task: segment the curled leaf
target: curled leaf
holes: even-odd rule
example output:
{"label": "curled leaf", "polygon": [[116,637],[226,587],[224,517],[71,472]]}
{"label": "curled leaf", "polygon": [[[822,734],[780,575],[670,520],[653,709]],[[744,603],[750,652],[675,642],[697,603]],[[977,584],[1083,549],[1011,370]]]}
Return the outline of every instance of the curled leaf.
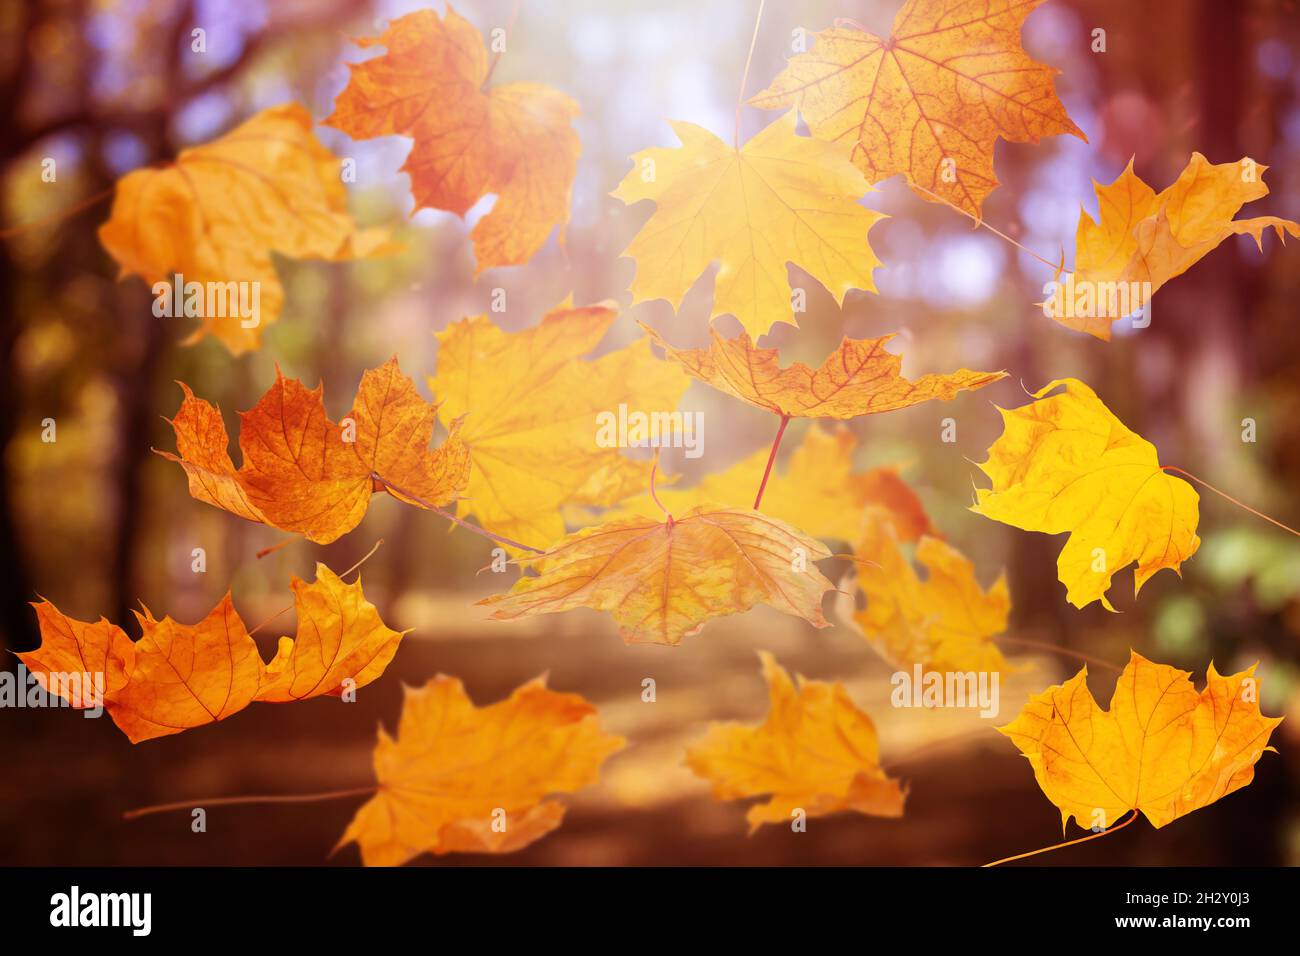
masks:
{"label": "curled leaf", "polygon": [[1094,184],[1099,204],[1098,222],[1081,209],[1077,230],[1074,271],[1064,284],[1058,284],[1047,304],[1049,315],[1061,324],[1109,341],[1112,323],[1146,307],[1155,291],[1184,272],[1232,235],[1251,235],[1262,252],[1264,232],[1271,227],[1284,243],[1287,235],[1300,238],[1300,224],[1273,216],[1233,219],[1244,204],[1269,195],[1262,175],[1269,168],[1245,157],[1237,163],[1212,164],[1197,151],[1174,183],[1158,195],[1133,172],[1133,162],[1109,185]]}
{"label": "curled leaf", "polygon": [[765,722],[755,728],[732,723],[712,723],[706,736],[687,750],[686,763],[695,774],[711,782],[715,800],[733,800],[771,794],[769,801],[751,807],[746,814],[752,832],[765,823],[789,823],[798,809],[815,818],[849,810],[871,816],[902,817],[905,795],[897,780],[887,776],[880,766],[878,737],[870,717],[853,703],[841,684],[801,679],[798,689],[770,653],[759,652],[772,704]]}
{"label": "curled leaf", "polygon": [[[153,285],[181,275],[186,286],[197,282],[204,290],[198,316],[202,323],[189,342],[213,335],[235,355],[260,348],[263,329],[278,319],[285,297],[271,254],[303,259],[342,260],[388,254],[396,249],[382,229],[359,229],[347,211],[346,188],[339,174],[339,161],[313,136],[311,116],[303,106],[292,103],[266,109],[230,132],[206,144],[183,150],[173,164],[133,171],[118,180],[110,219],[99,228],[99,239],[125,275],[134,274]],[[238,282],[243,285],[247,315],[240,314]],[[183,303],[188,292],[177,289],[176,295]]]}
{"label": "curled leaf", "polygon": [[423,399],[392,358],[381,367],[364,372],[353,408],[339,425],[326,416],[321,386],[311,391],[296,379],[286,379],[277,371],[277,380],[252,410],[241,414],[240,446],[245,460],[237,471],[226,450],[229,441],[219,410],[181,385],[186,397],[172,422],[180,455],[157,452],[186,469],[191,496],[242,517],[306,536],[309,540],[327,544],[356,527],[365,515],[376,482],[402,500],[421,508],[436,507],[451,503],[469,480],[469,452],[453,432],[440,447],[429,449],[438,408]]}
{"label": "curled leaf", "polygon": [[552,231],[567,222],[574,176],[581,147],[572,123],[580,111],[574,99],[542,84],[527,81],[487,87],[491,63],[479,32],[449,6],[443,19],[434,10],[418,10],[395,19],[379,37],[356,40],[362,48],[384,46],[385,54],[350,66],[351,76],[326,123],[359,140],[391,135],[409,136],[415,142],[402,169],[409,174],[417,208],[445,209],[463,217],[485,195],[496,195],[494,207],[476,223],[471,233],[479,273],[488,267],[524,264],[541,248]]}
{"label": "curled leaf", "polygon": [[373,759],[379,790],[356,814],[338,844],[358,843],[366,866],[397,866],[425,853],[442,854],[453,852],[506,853],[524,847],[561,825],[564,805],[544,799],[548,794],[574,792],[597,782],[601,763],[624,745],[623,739],[600,731],[597,709],[579,695],[551,692],[541,677],[518,688],[506,700],[481,708],[474,706],[458,679],[440,675],[418,689],[407,687],[396,738],[380,729]]}

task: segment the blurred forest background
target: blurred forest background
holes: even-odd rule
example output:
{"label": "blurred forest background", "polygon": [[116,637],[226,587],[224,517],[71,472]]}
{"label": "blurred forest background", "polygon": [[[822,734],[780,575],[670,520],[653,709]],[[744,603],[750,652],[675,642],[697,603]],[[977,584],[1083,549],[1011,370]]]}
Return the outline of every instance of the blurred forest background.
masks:
{"label": "blurred forest background", "polygon": [[[817,631],[765,608],[715,622],[676,649],[622,645],[609,618],[587,610],[508,624],[488,622],[473,600],[504,587],[500,575],[483,574],[491,544],[380,495],[360,528],[326,548],[299,539],[259,561],[254,554],[282,537],[190,499],[180,469],[150,452],[175,447],[168,423],[185,380],[233,420],[273,381],[274,369],[324,387],[332,418],[347,411],[361,372],[394,354],[420,385],[436,365],[435,330],[487,309],[494,286],[508,290],[507,328],[524,328],[572,290],[577,303],[627,296],[634,265],[618,255],[650,213],[608,197],[638,148],[675,144],[665,117],[729,130],[757,2],[710,0],[524,2],[493,80],[535,79],[579,100],[582,149],[566,252],[553,239],[529,265],[474,275],[466,221],[427,209],[411,217],[403,138],[358,142],[318,126],[324,144],[359,163],[351,208],[363,225],[393,225],[408,249],[396,258],[340,264],[279,260],[287,308],[260,351],[234,360],[215,339],[183,348],[184,320],[154,319],[145,283],[121,280],[96,236],[107,200],[62,217],[130,171],[217,136],[264,107],[295,99],[323,119],[360,52],[348,41],[421,4],[356,0],[21,0],[0,11],[3,228],[54,218],[0,240],[0,629],[10,650],[34,647],[37,593],[77,618],[129,622],[137,604],[196,621],[231,587],[245,621],[261,621],[287,604],[290,575],[311,576],[316,560],[341,571],[385,539],[363,570],[367,595],[392,627],[413,629],[384,677],[346,707],[329,698],[287,707],[258,706],[218,724],[133,747],[110,723],[61,710],[0,710],[7,771],[0,775],[0,863],[309,864],[323,862],[359,802],[215,809],[205,834],[191,834],[187,813],[121,822],[128,807],[208,795],[307,792],[368,784],[375,724],[396,725],[401,683],[420,684],[440,670],[461,677],[481,705],[545,670],[554,689],[584,693],[631,745],[607,764],[602,785],[575,796],[562,829],[515,856],[442,858],[441,864],[975,864],[1060,840],[1060,819],[1012,744],[970,713],[892,710],[886,667],[848,627]],[[1261,660],[1265,714],[1288,714],[1251,786],[1158,832],[1143,822],[1114,837],[1037,858],[1042,864],[1300,864],[1300,541],[1203,493],[1200,551],[1178,576],[1162,572],[1133,601],[1130,569],[1116,576],[1115,613],[1070,608],[1054,572],[1061,540],[1018,531],[968,513],[977,461],[1001,428],[991,402],[1009,407],[1052,378],[1077,375],[1174,463],[1293,525],[1300,524],[1300,249],[1231,241],[1155,296],[1152,327],[1104,343],[1053,324],[1034,305],[1051,270],[946,207],[921,201],[896,177],[866,201],[892,217],[873,230],[880,294],[851,293],[843,310],[813,281],[806,318],[769,336],[788,360],[820,361],[842,337],[900,332],[906,372],[1008,368],[1012,377],[979,393],[854,422],[862,466],[899,461],[947,537],[972,557],[985,584],[1007,567],[1014,606],[1010,635],[1059,645],[1123,664],[1130,648],[1202,675],[1211,658],[1225,674]],[[1218,164],[1249,155],[1267,166],[1271,195],[1244,212],[1300,218],[1300,13],[1294,0],[1054,0],[1028,17],[1024,44],[1033,57],[1062,70],[1056,89],[1091,143],[1064,137],[997,148],[999,187],[985,204],[985,219],[1048,259],[1071,258],[1079,204],[1095,212],[1092,179],[1109,183],[1129,161],[1157,191],[1172,181],[1196,149]],[[902,820],[843,816],[746,836],[742,804],[716,804],[680,760],[710,719],[758,720],[768,706],[754,651],[762,647],[808,677],[840,679],[878,723],[886,765],[912,788]],[[845,16],[887,35],[898,0],[768,4],[747,88],[752,95],[782,68],[794,28],[820,29]],[[670,455],[669,470],[716,471],[772,441],[773,418],[694,384],[681,407],[706,412],[707,454],[696,462]],[[703,344],[713,282],[706,275],[676,314],[661,301],[621,316],[605,348],[631,340],[639,317],[680,345]],[[1033,693],[1075,671],[1077,661],[1036,653],[1003,691],[1001,724]],[[511,0],[467,0],[457,8],[484,32],[509,20]],[[1093,667],[1093,694],[1107,702],[1115,675]],[[744,137],[774,116],[745,108]],[[940,442],[941,418],[958,420],[958,442]],[[265,654],[293,619],[259,633]],[[190,53],[190,31],[206,29],[207,54]],[[207,549],[207,573],[190,571],[192,548]],[[658,702],[641,703],[644,676],[658,681]],[[1258,442],[1241,442],[1244,417],[1258,422]],[[57,443],[41,442],[44,418],[57,420]],[[44,158],[57,161],[57,182],[41,181]],[[1106,30],[1106,52],[1092,52],[1093,29]],[[783,450],[795,448],[805,423],[793,425]],[[354,847],[329,862],[357,863]]]}

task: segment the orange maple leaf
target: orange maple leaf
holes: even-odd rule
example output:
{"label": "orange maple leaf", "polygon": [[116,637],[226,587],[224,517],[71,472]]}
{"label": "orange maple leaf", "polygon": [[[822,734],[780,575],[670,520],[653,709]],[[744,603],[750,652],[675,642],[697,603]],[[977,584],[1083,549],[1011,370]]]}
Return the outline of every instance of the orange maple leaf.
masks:
{"label": "orange maple leaf", "polygon": [[[311,115],[302,106],[292,103],[267,109],[212,142],[183,150],[173,164],[132,171],[118,181],[110,219],[99,228],[99,239],[125,275],[134,274],[155,285],[183,277],[186,286],[197,282],[204,290],[200,326],[185,344],[213,335],[235,355],[260,348],[263,329],[279,317],[285,297],[271,255],[335,261],[388,254],[397,249],[383,229],[359,229],[347,212],[346,189],[339,175],[339,161],[313,136]],[[246,283],[248,317],[236,307],[241,283]],[[174,296],[185,298],[184,290],[177,289]]]}
{"label": "orange maple leaf", "polygon": [[158,621],[147,608],[136,614],[144,635],[134,644],[121,628],[102,619],[94,625],[69,618],[48,601],[34,603],[43,640],[37,649],[17,655],[42,686],[82,709],[102,705],[133,744],[228,718],[255,701],[282,702],[340,693],[344,687],[360,688],[381,676],[405,634],[386,627],[372,604],[366,601],[359,580],[347,585],[324,564],[316,565],[316,580],[309,584],[295,577],[291,582],[298,621],[297,639],[281,638],[279,652],[269,666],[263,662],[256,644],[234,607],[230,591],[198,624],[182,624],[167,616]]}
{"label": "orange maple leaf", "polygon": [[1284,244],[1287,236],[1300,237],[1300,223],[1271,216],[1234,220],[1241,207],[1270,193],[1262,175],[1269,168],[1246,157],[1236,163],[1212,164],[1202,155],[1195,152],[1175,182],[1159,194],[1134,174],[1132,160],[1114,182],[1105,186],[1093,183],[1099,204],[1098,222],[1081,209],[1077,228],[1074,273],[1064,281],[1047,288],[1051,295],[1044,307],[1058,323],[1108,341],[1113,323],[1146,307],[1155,291],[1187,270],[1232,235],[1251,235],[1262,253],[1264,232],[1271,226]]}
{"label": "orange maple leaf", "polygon": [[477,602],[493,608],[492,618],[503,620],[586,607],[610,612],[628,643],[676,644],[699,630],[712,618],[746,611],[761,602],[821,627],[829,626],[820,607],[823,594],[834,588],[813,563],[831,556],[824,545],[785,523],[753,511],[706,506],[694,508],[678,518],[661,521],[639,517],[617,519],[570,534],[542,555],[521,557],[518,563],[539,573],[519,578],[510,591]]}
{"label": "orange maple leaf", "polygon": [[651,338],[663,348],[667,358],[678,363],[692,376],[736,398],[780,416],[846,419],[900,409],[934,399],[950,400],[961,390],[974,390],[1007,377],[1007,372],[979,372],[963,369],[947,374],[928,374],[913,382],[900,375],[902,357],[885,349],[893,334],[873,339],[844,339],[816,371],[799,362],[781,369],[778,349],[754,347],[746,332],[727,340],[711,328],[711,343],[708,349],[675,349],[645,323],[641,324]]}
{"label": "orange maple leaf", "polygon": [[352,411],[337,425],[326,416],[320,386],[311,391],[296,379],[286,379],[277,371],[277,380],[251,411],[241,413],[240,445],[245,461],[236,471],[227,450],[229,439],[219,410],[181,385],[186,397],[172,422],[179,454],[157,453],[185,468],[192,497],[247,519],[305,535],[309,540],[327,544],[353,529],[364,516],[376,483],[399,499],[423,508],[440,507],[453,501],[469,480],[470,458],[453,425],[448,438],[436,449],[429,450],[438,408],[421,397],[410,379],[402,375],[395,356],[381,367],[364,372]]}
{"label": "orange maple leaf", "polygon": [[445,19],[432,10],[420,10],[395,19],[380,37],[356,40],[361,47],[385,46],[387,54],[350,66],[351,80],[337,99],[333,114],[323,122],[359,140],[397,134],[411,137],[415,143],[402,168],[409,175],[416,206],[447,210],[463,217],[486,194],[496,195],[494,208],[476,224],[471,234],[479,273],[492,266],[526,263],[542,246],[553,229],[568,221],[572,184],[581,147],[571,123],[580,110],[570,97],[539,83],[523,82],[487,87],[491,66],[480,33],[448,5]]}
{"label": "orange maple leaf", "polygon": [[367,866],[398,866],[421,854],[459,852],[506,853],[526,846],[560,826],[564,805],[543,799],[549,794],[576,791],[597,782],[601,763],[624,746],[624,739],[600,731],[597,709],[579,695],[553,692],[541,677],[516,689],[508,699],[485,707],[475,707],[458,679],[440,675],[418,689],[407,687],[396,739],[380,728],[373,759],[379,792],[358,811],[337,845],[357,842]]}
{"label": "orange maple leaf", "polygon": [[897,780],[887,776],[880,766],[878,737],[870,717],[854,704],[841,684],[801,678],[798,689],[769,652],[759,652],[772,703],[766,721],[755,728],[727,722],[712,724],[706,737],[687,750],[686,763],[695,774],[712,782],[714,799],[732,801],[771,793],[769,801],[751,807],[746,814],[751,833],[765,823],[788,823],[799,809],[812,818],[847,811],[882,817],[902,817],[905,794]]}
{"label": "orange maple leaf", "polygon": [[983,199],[998,185],[993,163],[996,140],[1037,143],[1042,137],[1070,133],[1087,142],[1057,97],[1052,76],[1058,71],[1034,61],[1022,50],[1020,32],[1026,16],[1046,0],[908,0],[896,14],[891,36],[885,40],[854,26],[838,26],[817,34],[814,50],[794,56],[769,87],[749,101],[763,109],[797,108],[816,138],[852,145],[851,158],[873,184],[901,172],[926,201],[943,201],[980,220]]}
{"label": "orange maple leaf", "polygon": [[1133,651],[1116,683],[1109,710],[1101,710],[1087,687],[1087,667],[1062,685],[1054,685],[1030,699],[1017,719],[999,729],[1025,754],[1045,795],[1061,810],[1063,829],[1072,816],[1082,828],[1109,827],[1125,812],[1139,809],[1157,829],[1252,782],[1254,765],[1268,747],[1269,736],[1282,719],[1262,716],[1254,667],[1230,676],[1220,676],[1211,662],[1205,689],[1197,693],[1186,671],[1150,661]]}

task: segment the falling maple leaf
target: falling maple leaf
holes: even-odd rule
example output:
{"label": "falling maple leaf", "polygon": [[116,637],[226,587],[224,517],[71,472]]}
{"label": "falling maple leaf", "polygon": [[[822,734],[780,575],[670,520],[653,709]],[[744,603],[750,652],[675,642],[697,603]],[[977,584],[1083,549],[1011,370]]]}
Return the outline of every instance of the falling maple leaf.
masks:
{"label": "falling maple leaf", "polygon": [[[1059,379],[1032,394],[1036,401],[1013,410],[1000,409],[1005,430],[989,449],[989,459],[979,466],[992,481],[992,489],[978,489],[974,512],[1021,529],[1070,535],[1057,561],[1058,578],[1067,588],[1067,599],[1079,609],[1098,599],[1108,610],[1114,610],[1106,596],[1113,574],[1136,560],[1134,595],[1154,573],[1166,567],[1176,570],[1197,551],[1198,495],[1188,482],[1162,471],[1155,446],[1124,426],[1087,385],[1076,379]],[[1065,390],[1048,398],[1043,397],[1063,385]]]}
{"label": "falling maple leaf", "polygon": [[780,416],[846,419],[900,409],[934,399],[950,400],[961,390],[974,390],[1007,377],[1007,372],[977,372],[964,369],[948,374],[928,374],[913,382],[900,375],[902,357],[885,350],[893,334],[873,339],[844,339],[816,371],[797,361],[783,370],[777,348],[755,348],[745,332],[730,340],[710,329],[711,343],[708,349],[675,349],[655,331],[642,325],[671,361],[677,362],[692,376],[736,398]]}
{"label": "falling maple leaf", "polygon": [[1268,746],[1269,735],[1282,719],[1261,716],[1254,667],[1225,678],[1210,663],[1205,690],[1196,692],[1188,672],[1152,662],[1132,651],[1130,661],[1118,678],[1108,711],[1100,709],[1088,688],[1086,665],[1076,676],[1031,698],[1017,719],[997,730],[1009,737],[1029,760],[1042,793],[1061,810],[1063,828],[1072,816],[1082,828],[1109,827],[1125,812],[1139,809],[1157,829],[1251,783],[1254,765]]}
{"label": "falling maple leaf", "polygon": [[878,738],[870,716],[855,706],[842,685],[801,678],[798,689],[769,652],[759,652],[772,704],[766,721],[755,728],[732,723],[712,724],[706,737],[687,750],[686,763],[695,774],[711,782],[715,800],[733,800],[771,794],[769,801],[751,807],[746,814],[751,833],[765,823],[788,823],[797,810],[815,818],[846,811],[884,817],[902,817],[905,794],[897,780],[888,777],[880,767]]}
{"label": "falling maple leaf", "polygon": [[[908,529],[929,528],[929,522],[917,497],[899,477],[896,467],[884,466],[860,473],[853,470],[853,457],[858,441],[844,425],[829,431],[817,426],[809,428],[784,469],[774,472],[766,487],[761,511],[819,539],[834,538],[851,539],[864,507],[872,503],[888,507]],[[742,506],[751,502],[763,476],[769,451],[762,448],[724,471],[705,476],[698,484],[657,489],[658,505],[649,493],[623,502],[601,516],[606,521],[636,515],[651,517],[661,514],[659,503],[671,513],[682,513],[692,508],[711,505]]]}
{"label": "falling maple leaf", "polygon": [[992,586],[984,591],[975,577],[973,563],[952,545],[933,537],[923,536],[916,545],[915,560],[928,572],[922,581],[901,547],[892,514],[880,508],[868,508],[863,519],[863,529],[854,553],[858,563],[857,584],[866,600],[865,608],[853,611],[850,618],[873,648],[891,665],[909,669],[918,664],[929,671],[1004,671],[1008,664],[992,638],[1006,630],[1011,601],[1005,574],[1000,574]]}
{"label": "falling maple leaf", "polygon": [[1026,17],[1045,0],[908,0],[896,15],[891,36],[886,40],[856,27],[840,26],[816,34],[815,48],[791,58],[782,74],[749,102],[763,109],[796,108],[815,137],[851,147],[851,159],[873,184],[902,172],[922,199],[946,202],[980,220],[984,198],[998,185],[993,161],[996,141],[1037,143],[1042,137],[1069,133],[1087,141],[1056,96],[1053,77],[1058,71],[1034,61],[1022,50],[1020,32]]}
{"label": "falling maple leaf", "polygon": [[350,65],[351,79],[336,101],[334,113],[324,122],[357,139],[403,134],[415,142],[401,170],[409,174],[416,207],[448,210],[462,217],[487,194],[496,195],[495,204],[471,231],[478,273],[489,267],[526,263],[542,246],[552,231],[568,221],[573,179],[582,146],[571,124],[580,110],[572,98],[540,83],[522,82],[488,87],[491,65],[479,32],[448,5],[444,19],[432,10],[420,10],[395,19],[379,37],[356,40],[361,47],[386,46],[385,55]]}
{"label": "falling maple leaf", "polygon": [[78,701],[52,675],[83,675],[103,682],[96,695],[133,744],[228,718],[255,701],[281,702],[339,693],[347,680],[352,688],[361,688],[381,676],[404,635],[385,626],[374,607],[365,600],[360,581],[345,585],[325,564],[316,565],[316,580],[309,584],[295,577],[291,582],[298,621],[297,639],[281,638],[279,652],[268,668],[234,606],[230,591],[204,619],[193,625],[155,618],[147,608],[136,614],[144,635],[134,644],[121,628],[103,619],[93,625],[69,618],[48,601],[34,603],[43,641],[37,649],[17,655],[42,685],[82,708],[94,703],[83,693]]}
{"label": "falling maple leaf", "polygon": [[881,263],[866,241],[868,230],[884,216],[857,203],[871,188],[840,147],[796,134],[794,116],[777,119],[737,150],[691,122],[670,123],[682,144],[680,148],[650,148],[633,156],[633,168],[612,195],[628,204],[653,199],[657,210],[623,253],[638,262],[632,288],[634,304],[663,297],[676,308],[691,285],[714,261],[719,262],[711,318],[730,313],[756,338],[781,321],[796,325],[786,263],[793,262],[821,282],[841,305],[850,288],[875,291],[873,271]]}
{"label": "falling maple leaf", "polygon": [[379,790],[356,814],[338,844],[357,843],[367,866],[398,866],[424,853],[475,852],[504,854],[526,846],[560,826],[565,807],[544,799],[548,794],[576,791],[597,782],[601,763],[624,746],[624,739],[600,731],[597,709],[579,695],[553,692],[541,677],[516,689],[508,699],[482,708],[475,707],[458,679],[440,675],[419,689],[407,687],[396,739],[380,728],[373,759]]}
{"label": "falling maple leaf", "polygon": [[673,411],[690,382],[676,366],[656,358],[644,338],[592,360],[582,359],[599,345],[617,316],[616,309],[605,304],[580,308],[561,307],[548,312],[537,326],[511,333],[501,330],[485,316],[462,320],[438,334],[437,374],[428,384],[440,402],[439,417],[450,426],[463,417],[457,436],[473,464],[464,500],[457,505],[460,517],[474,516],[485,529],[514,540],[546,547],[565,535],[562,506],[610,505],[648,486],[650,463],[627,457],[619,448],[600,447],[596,442],[597,414],[627,404],[638,409]]}
{"label": "falling maple leaf", "polygon": [[834,588],[813,563],[831,556],[824,545],[780,521],[754,511],[704,507],[664,521],[638,517],[618,519],[571,534],[542,555],[519,558],[521,566],[537,570],[537,575],[520,577],[510,591],[477,602],[493,608],[492,619],[505,620],[584,607],[610,612],[628,643],[676,644],[700,630],[709,619],[746,611],[761,602],[820,627],[829,626],[820,609],[823,593]]}
{"label": "falling maple leaf", "polygon": [[422,399],[411,380],[402,374],[395,358],[363,374],[353,408],[339,425],[325,415],[322,386],[310,391],[297,379],[285,379],[277,369],[277,380],[251,411],[241,413],[240,445],[245,461],[236,471],[227,451],[229,439],[219,410],[182,385],[185,397],[172,422],[179,454],[157,453],[185,468],[191,496],[242,517],[306,536],[309,540],[327,544],[353,529],[363,519],[376,483],[400,499],[425,509],[451,503],[469,481],[469,454],[452,427],[442,446],[429,450],[438,407]]}
{"label": "falling maple leaf", "polygon": [[[137,275],[152,285],[182,276],[185,284],[198,283],[205,288],[202,323],[186,345],[212,334],[236,355],[260,348],[263,329],[279,317],[285,296],[272,259],[272,253],[303,259],[342,260],[388,254],[397,249],[383,229],[359,229],[347,212],[346,189],[339,175],[339,161],[313,136],[311,116],[302,106],[292,103],[264,110],[221,138],[182,151],[173,164],[133,171],[118,181],[110,219],[98,229],[101,242],[120,267],[122,275]],[[237,291],[230,292],[230,283],[249,283],[249,305],[256,292],[258,314],[245,317],[236,310]],[[221,302],[207,288],[216,284],[222,288]]]}
{"label": "falling maple leaf", "polygon": [[1047,305],[1052,318],[1063,325],[1109,341],[1113,323],[1148,306],[1151,296],[1168,281],[1180,275],[1232,235],[1251,235],[1262,252],[1264,232],[1271,226],[1284,243],[1287,234],[1300,238],[1300,224],[1270,215],[1237,221],[1234,217],[1244,204],[1269,195],[1262,177],[1268,168],[1244,157],[1239,163],[1211,164],[1201,153],[1195,153],[1175,182],[1158,195],[1134,173],[1132,161],[1108,187],[1094,183],[1099,205],[1099,221],[1081,209],[1077,230],[1074,273],[1051,292]]}

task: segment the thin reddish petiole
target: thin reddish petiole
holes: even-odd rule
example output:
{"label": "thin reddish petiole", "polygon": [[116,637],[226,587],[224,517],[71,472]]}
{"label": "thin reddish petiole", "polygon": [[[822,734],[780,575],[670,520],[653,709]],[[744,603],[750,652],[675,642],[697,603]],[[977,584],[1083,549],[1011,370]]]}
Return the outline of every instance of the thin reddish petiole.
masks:
{"label": "thin reddish petiole", "polygon": [[1129,825],[1137,819],[1138,811],[1133,809],[1126,819],[1111,828],[1079,838],[1030,851],[984,864],[983,868],[992,867],[1044,853],[1097,839],[1118,831]]}
{"label": "thin reddish petiole", "polygon": [[[355,571],[371,557],[383,543],[383,538],[377,540],[374,546],[359,560],[351,567],[338,576],[342,579]],[[250,637],[266,626],[293,609],[294,605],[291,604],[283,608],[248,631]],[[277,548],[286,542],[282,542]]]}
{"label": "thin reddish petiole", "polygon": [[651,472],[649,478],[649,492],[651,497],[654,502],[664,513],[670,526],[673,522],[673,516],[658,498],[656,488],[656,482],[657,468],[659,461],[659,449],[656,448],[653,456]]}
{"label": "thin reddish petiole", "polygon": [[909,185],[972,220],[976,225],[987,229],[991,232],[1017,248],[1055,271],[1063,268],[1063,263],[1059,265],[1048,260],[1022,244],[1010,236],[994,227],[981,218],[957,206],[941,196],[910,180]]}
{"label": "thin reddish petiole", "polygon": [[537,554],[545,554],[544,550],[526,545],[501,535],[496,534],[476,525],[471,524],[453,514],[386,480],[376,472],[372,472],[370,477],[392,492],[438,514],[458,526],[496,542]]}
{"label": "thin reddish petiole", "polygon": [[1084,653],[1071,650],[1046,642],[1003,635],[990,638],[995,642],[1005,643],[1044,650],[1050,652],[1074,658],[1118,673],[1122,672],[1122,668],[1102,659]]}
{"label": "thin reddish petiole", "polygon": [[1200,478],[1176,466],[1161,466],[1163,471],[1175,472],[1192,481],[1202,486],[1233,504],[1291,534],[1300,536],[1300,532],[1293,528],[1245,504],[1239,500]]}
{"label": "thin reddish petiole", "polygon": [[775,461],[784,432],[790,420],[790,415],[783,415],[777,432],[773,442],[760,485],[758,489],[752,510],[758,510]]}
{"label": "thin reddish petiole", "polygon": [[256,804],[284,804],[317,802],[375,793],[379,789],[377,785],[371,786],[301,795],[260,795],[208,798],[202,798],[148,806],[125,811],[122,815],[124,820],[131,820],[148,815],[181,810],[191,810],[197,807],[208,807]]}

